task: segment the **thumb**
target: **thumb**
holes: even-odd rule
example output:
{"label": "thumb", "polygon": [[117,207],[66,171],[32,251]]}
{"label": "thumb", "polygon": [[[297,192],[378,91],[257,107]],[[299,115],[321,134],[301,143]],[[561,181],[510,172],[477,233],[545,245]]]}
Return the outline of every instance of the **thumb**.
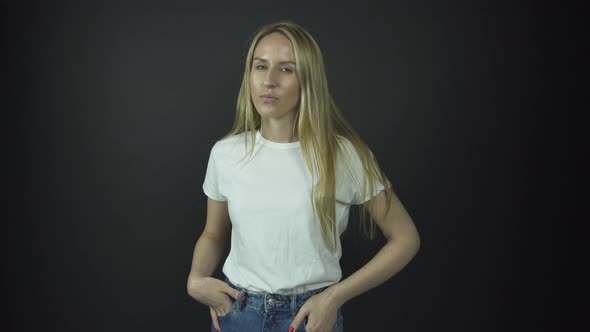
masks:
{"label": "thumb", "polygon": [[304,320],[308,315],[310,313],[306,312],[308,311],[300,310],[293,320],[289,328],[289,331],[287,332],[292,332],[296,331]]}

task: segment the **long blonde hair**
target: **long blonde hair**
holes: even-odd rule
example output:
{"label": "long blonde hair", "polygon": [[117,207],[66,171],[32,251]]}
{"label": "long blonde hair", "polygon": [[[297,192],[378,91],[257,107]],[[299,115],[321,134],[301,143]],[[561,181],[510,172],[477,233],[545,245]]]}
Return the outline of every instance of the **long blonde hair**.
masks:
{"label": "long blonde hair", "polygon": [[[252,155],[256,140],[256,130],[260,128],[261,119],[252,102],[250,87],[250,76],[255,48],[261,39],[274,32],[280,32],[290,40],[294,50],[296,66],[296,71],[300,86],[299,106],[293,129],[297,125],[298,135],[304,159],[312,177],[312,183],[317,183],[312,192],[312,203],[318,217],[322,232],[322,237],[326,246],[333,254],[336,250],[337,231],[335,218],[336,168],[335,163],[338,153],[343,156],[350,172],[349,162],[337,136],[342,136],[349,140],[360,157],[365,174],[362,187],[362,197],[368,197],[369,193],[373,193],[375,180],[379,181],[386,189],[387,211],[389,211],[392,192],[385,175],[379,167],[376,159],[368,147],[352,127],[345,119],[336,105],[329,92],[323,57],[317,44],[310,34],[297,24],[287,21],[281,21],[261,27],[253,37],[247,55],[244,74],[237,102],[237,108],[233,127],[224,138],[250,131],[251,146],[247,155]],[[365,218],[368,203],[362,203],[360,209],[363,228],[367,234]],[[374,239],[375,229],[372,216],[370,216],[370,228],[368,235],[370,239]],[[249,138],[244,134],[246,147]],[[375,203],[368,200],[369,205]]]}

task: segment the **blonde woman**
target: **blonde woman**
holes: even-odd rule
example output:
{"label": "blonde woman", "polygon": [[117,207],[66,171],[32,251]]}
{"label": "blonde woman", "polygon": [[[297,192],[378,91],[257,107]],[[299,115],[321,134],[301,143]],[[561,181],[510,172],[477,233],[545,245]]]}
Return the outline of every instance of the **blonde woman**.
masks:
{"label": "blonde woman", "polygon": [[[209,158],[203,189],[208,198],[206,226],[195,247],[187,288],[189,295],[209,307],[212,320],[211,331],[312,331],[316,332],[343,331],[342,305],[352,298],[385,282],[404,267],[417,253],[420,241],[418,233],[411,218],[392,190],[391,185],[368,147],[344,118],[330,96],[322,55],[314,39],[301,26],[284,21],[263,26],[254,36],[249,49],[233,129],[213,146]],[[377,224],[388,242],[364,267],[343,280],[339,263],[342,251],[339,237],[347,225],[351,205],[361,205],[361,221],[366,227],[368,213],[371,239]],[[231,248],[223,267],[224,281],[211,277],[219,263],[231,234]]]}

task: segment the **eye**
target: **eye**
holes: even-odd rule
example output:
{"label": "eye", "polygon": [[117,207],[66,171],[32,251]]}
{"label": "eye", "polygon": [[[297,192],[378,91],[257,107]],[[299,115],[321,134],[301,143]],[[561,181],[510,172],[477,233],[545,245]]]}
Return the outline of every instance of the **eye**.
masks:
{"label": "eye", "polygon": [[285,67],[280,70],[282,71],[291,73],[292,71],[290,68],[286,67]]}
{"label": "eye", "polygon": [[254,69],[259,70],[263,70],[265,68],[264,65],[258,65],[254,67],[256,68]]}

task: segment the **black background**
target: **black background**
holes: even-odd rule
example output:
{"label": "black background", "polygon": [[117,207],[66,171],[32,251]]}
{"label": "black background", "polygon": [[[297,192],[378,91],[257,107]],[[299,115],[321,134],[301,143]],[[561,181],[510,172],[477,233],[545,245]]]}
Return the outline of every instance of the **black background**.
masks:
{"label": "black background", "polygon": [[[2,5],[6,62],[5,120],[7,180],[16,189],[10,190],[4,236],[3,290],[7,305],[3,327],[10,331],[209,331],[209,309],[189,297],[185,289],[195,243],[204,226],[207,203],[201,187],[211,146],[231,128],[249,38],[259,26],[284,18],[298,22],[314,36],[324,55],[331,92],[345,115],[373,150],[421,234],[421,251],[404,270],[382,285],[344,304],[343,311],[346,331],[513,331],[531,328],[551,330],[567,326],[579,309],[561,297],[564,283],[557,280],[569,270],[555,241],[567,237],[554,223],[567,213],[552,210],[554,191],[564,180],[550,175],[562,155],[559,138],[547,138],[562,125],[556,119],[546,122],[552,107],[548,79],[554,72],[548,51],[560,37],[552,26],[561,9],[541,7],[540,2],[456,1],[396,1],[379,3],[235,2],[225,0],[208,3],[195,1],[52,1]],[[369,260],[384,243],[381,236],[371,242],[359,234],[353,219],[344,235],[342,265],[345,278]]]}

